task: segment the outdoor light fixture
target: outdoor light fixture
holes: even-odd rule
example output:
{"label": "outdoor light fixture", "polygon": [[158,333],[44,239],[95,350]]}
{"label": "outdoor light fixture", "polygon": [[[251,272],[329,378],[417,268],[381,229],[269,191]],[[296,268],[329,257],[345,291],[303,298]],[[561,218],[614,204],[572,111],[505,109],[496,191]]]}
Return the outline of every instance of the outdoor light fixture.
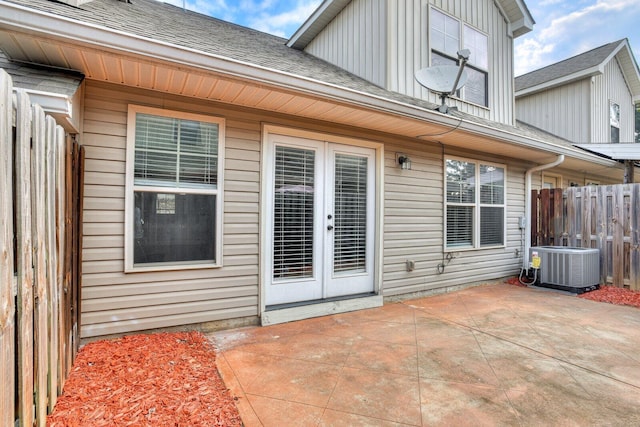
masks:
{"label": "outdoor light fixture", "polygon": [[397,157],[397,161],[401,168],[402,169],[407,170],[411,170],[411,161],[409,157],[403,154],[402,154]]}

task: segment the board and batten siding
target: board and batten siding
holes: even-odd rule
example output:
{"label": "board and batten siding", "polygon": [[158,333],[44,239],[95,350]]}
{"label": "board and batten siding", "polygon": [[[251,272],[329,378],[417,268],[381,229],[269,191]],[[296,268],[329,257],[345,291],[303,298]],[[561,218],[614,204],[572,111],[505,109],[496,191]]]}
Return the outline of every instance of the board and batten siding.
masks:
{"label": "board and batten siding", "polygon": [[516,103],[516,118],[524,122],[571,141],[585,143],[592,142],[590,136],[590,107],[592,100],[591,78],[587,78],[548,90],[517,98]]}
{"label": "board and batten siding", "polygon": [[348,4],[334,20],[305,48],[306,52],[332,63],[375,84],[386,87],[386,53],[387,49],[386,40],[386,0],[354,0]]}
{"label": "board and batten siding", "polygon": [[449,105],[458,107],[461,111],[502,123],[513,124],[514,119],[513,54],[513,40],[509,35],[509,25],[492,0],[469,1],[465,0],[354,0],[306,47],[306,51],[387,89],[440,104],[439,97],[421,86],[414,78],[416,70],[430,66],[429,25],[429,9],[433,6],[455,17],[488,35],[489,57],[488,108],[455,99],[448,100]]}
{"label": "board and batten siding", "polygon": [[[258,315],[258,255],[260,148],[260,126],[258,122],[249,122],[226,115],[221,111],[178,98],[166,98],[147,92],[132,90],[123,91],[119,88],[88,81],[86,88],[82,143],[86,148],[83,239],[82,313],[81,334],[83,338],[141,330],[254,316]],[[224,183],[223,246],[223,268],[136,273],[124,274],[124,224],[126,124],[129,103],[226,117],[226,129]]]}
{"label": "board and batten siding", "polygon": [[635,108],[632,95],[629,88],[626,83],[624,75],[620,66],[615,56],[606,66],[603,74],[594,77],[594,92],[592,108],[592,134],[594,143],[605,143],[610,142],[609,101],[617,103],[620,107],[620,143],[629,143],[634,142],[635,118]]}

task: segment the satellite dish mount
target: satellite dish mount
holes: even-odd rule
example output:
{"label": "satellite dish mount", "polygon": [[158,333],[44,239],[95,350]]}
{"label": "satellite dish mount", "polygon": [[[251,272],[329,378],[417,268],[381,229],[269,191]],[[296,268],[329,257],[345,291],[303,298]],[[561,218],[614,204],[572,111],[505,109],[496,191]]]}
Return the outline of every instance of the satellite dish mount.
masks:
{"label": "satellite dish mount", "polygon": [[469,59],[470,53],[469,49],[463,49],[457,52],[459,62],[459,66],[451,65],[443,65],[420,69],[415,74],[416,80],[424,87],[438,94],[441,100],[441,105],[436,109],[440,112],[444,114],[448,113],[450,109],[446,103],[446,99],[452,94],[464,86],[467,80],[467,75],[464,68]]}

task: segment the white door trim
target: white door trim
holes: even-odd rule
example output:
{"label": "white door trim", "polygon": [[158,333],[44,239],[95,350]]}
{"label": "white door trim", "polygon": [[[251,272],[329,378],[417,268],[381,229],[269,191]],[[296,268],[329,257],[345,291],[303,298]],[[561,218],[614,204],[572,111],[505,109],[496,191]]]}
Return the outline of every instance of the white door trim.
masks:
{"label": "white door trim", "polygon": [[[384,198],[384,145],[379,142],[304,130],[268,124],[263,124],[262,131],[261,202],[260,213],[260,262],[259,295],[260,299],[259,314],[264,324],[273,323],[274,319],[279,318],[278,322],[318,316],[382,305],[382,249]],[[344,303],[332,302],[319,304],[311,310],[305,306],[289,308],[278,316],[272,311],[265,315],[266,300],[265,295],[265,285],[270,274],[269,263],[265,259],[269,252],[267,248],[271,245],[267,217],[270,212],[269,198],[270,184],[269,178],[268,143],[271,134],[298,137],[347,145],[372,148],[376,150],[375,173],[375,216],[376,220],[374,230],[374,297],[358,298],[356,303]]]}

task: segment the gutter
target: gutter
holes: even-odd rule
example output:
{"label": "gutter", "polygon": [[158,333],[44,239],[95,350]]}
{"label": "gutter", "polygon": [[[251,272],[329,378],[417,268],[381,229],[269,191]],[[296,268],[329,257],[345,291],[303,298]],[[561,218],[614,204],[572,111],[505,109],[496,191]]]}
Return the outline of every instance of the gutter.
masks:
{"label": "gutter", "polygon": [[618,163],[576,148],[535,139],[462,118],[442,114],[427,108],[373,94],[270,68],[156,40],[34,9],[0,0],[0,29],[6,29],[76,44],[91,49],[101,48],[119,55],[127,54],[137,57],[172,63],[180,66],[213,73],[258,85],[267,85],[285,90],[293,90],[299,93],[343,103],[351,106],[365,108],[427,123],[455,127],[460,130],[502,141],[514,145],[556,154],[564,153],[576,159],[613,167]]}
{"label": "gutter", "polygon": [[530,216],[532,203],[531,196],[531,186],[532,188],[531,178],[532,174],[536,172],[552,168],[564,162],[565,158],[564,154],[560,154],[555,161],[550,163],[541,165],[528,169],[525,174],[525,219],[526,217],[525,226],[525,238],[523,258],[523,270],[528,270],[529,266],[529,250],[531,246],[531,220]]}

